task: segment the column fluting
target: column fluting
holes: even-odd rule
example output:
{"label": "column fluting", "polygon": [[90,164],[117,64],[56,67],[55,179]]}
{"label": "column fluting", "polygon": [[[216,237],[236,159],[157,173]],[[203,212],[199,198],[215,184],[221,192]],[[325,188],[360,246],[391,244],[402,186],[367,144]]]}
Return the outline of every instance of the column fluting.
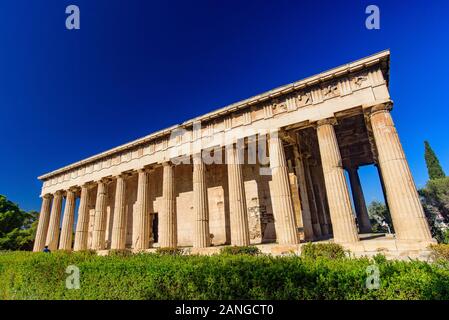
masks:
{"label": "column fluting", "polygon": [[61,236],[59,244],[59,250],[72,250],[73,229],[74,223],[75,204],[76,198],[76,194],[74,190],[69,189],[66,193],[66,198],[64,211],[61,232]]}
{"label": "column fluting", "polygon": [[319,239],[323,234],[323,231],[320,224],[319,217],[318,204],[317,206],[318,201],[315,192],[313,184],[313,180],[311,174],[311,167],[309,164],[309,159],[304,159],[306,179],[307,183],[308,191],[310,201],[309,202],[311,206],[311,214],[312,226],[315,239]]}
{"label": "column fluting", "polygon": [[298,238],[294,211],[291,193],[287,166],[283,144],[278,131],[273,131],[270,133],[269,144],[269,149],[270,165],[272,176],[272,183],[273,187],[271,196],[274,204],[273,208],[275,220],[276,235],[279,244],[298,244]]}
{"label": "column fluting", "polygon": [[414,240],[431,241],[432,237],[424,213],[405,155],[389,110],[392,108],[388,105],[380,105],[373,107],[369,116],[378,154],[378,158],[386,191],[390,211],[397,239],[402,240]]}
{"label": "column fluting", "polygon": [[192,156],[193,160],[193,187],[194,199],[195,221],[195,226],[193,240],[193,248],[202,248],[210,246],[209,214],[208,201],[206,178],[206,167],[201,157],[201,153]]}
{"label": "column fluting", "polygon": [[60,230],[60,222],[62,205],[63,195],[63,191],[58,191],[54,194],[50,217],[49,225],[46,240],[46,246],[51,250],[56,250],[58,247],[59,236]]}
{"label": "column fluting", "polygon": [[92,250],[102,250],[106,249],[105,246],[106,226],[107,222],[107,204],[108,200],[107,187],[107,182],[103,180],[98,182],[97,195],[95,209],[95,214],[93,231],[92,236]]}
{"label": "column fluting", "polygon": [[342,161],[336,136],[333,125],[336,123],[330,119],[318,121],[317,133],[322,163],[324,177],[329,208],[333,230],[334,240],[337,243],[349,243],[358,241],[358,235],[354,217],[352,211],[349,193],[342,165]]}
{"label": "column fluting", "polygon": [[163,165],[163,198],[162,211],[160,217],[160,223],[159,221],[160,230],[159,234],[160,244],[161,247],[176,248],[177,246],[177,227],[176,204],[175,191],[174,168],[172,164],[166,161]]}
{"label": "column fluting", "polygon": [[306,182],[306,178],[304,164],[304,159],[295,146],[294,150],[295,156],[295,172],[297,176],[299,188],[300,196],[302,211],[302,218],[304,233],[304,240],[308,241],[313,239],[314,236],[313,231],[311,212],[308,196]]}
{"label": "column fluting", "polygon": [[77,221],[75,235],[74,251],[78,251],[87,250],[88,248],[89,224],[89,205],[88,207],[89,199],[89,188],[86,184],[81,187],[81,192],[79,204]]}
{"label": "column fluting", "polygon": [[248,220],[246,200],[242,168],[243,161],[242,154],[242,150],[237,150],[233,143],[232,145],[226,146],[227,171],[228,175],[229,198],[230,218],[231,244],[238,246],[246,246],[250,244]]}
{"label": "column fluting", "polygon": [[49,224],[50,214],[52,198],[52,194],[45,194],[42,198],[42,203],[40,212],[38,225],[33,249],[34,252],[39,252],[43,250],[45,245],[48,228]]}
{"label": "column fluting", "polygon": [[150,247],[150,236],[151,234],[150,229],[151,225],[150,218],[151,217],[149,209],[150,207],[149,200],[149,174],[148,170],[144,169],[140,169],[138,172],[138,183],[137,198],[138,206],[133,216],[133,249],[138,250],[144,250]]}
{"label": "column fluting", "polygon": [[359,229],[361,233],[369,233],[372,231],[364,196],[363,191],[358,173],[358,169],[356,167],[352,167],[347,169],[350,181],[354,204],[357,216],[358,217]]}
{"label": "column fluting", "polygon": [[116,181],[115,203],[114,206],[114,214],[112,232],[111,249],[116,250],[121,250],[125,249],[126,245],[126,228],[127,224],[126,199],[126,175],[118,175]]}

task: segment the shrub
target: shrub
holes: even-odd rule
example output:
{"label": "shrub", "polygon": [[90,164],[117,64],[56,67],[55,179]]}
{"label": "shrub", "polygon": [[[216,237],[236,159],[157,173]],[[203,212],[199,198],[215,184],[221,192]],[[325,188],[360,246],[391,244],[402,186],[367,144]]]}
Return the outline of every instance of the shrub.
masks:
{"label": "shrub", "polygon": [[305,258],[314,259],[321,258],[336,259],[340,259],[346,257],[345,251],[342,246],[334,243],[320,243],[314,244],[310,242],[301,247],[301,257]]}
{"label": "shrub", "polygon": [[257,255],[261,254],[261,252],[259,248],[255,246],[228,246],[226,247],[225,247],[220,250],[221,254],[236,255],[242,255],[240,254],[249,255]]}
{"label": "shrub", "polygon": [[124,249],[122,250],[118,249],[114,249],[109,251],[108,255],[112,256],[127,257],[132,256],[133,254],[133,252],[129,250]]}
{"label": "shrub", "polygon": [[170,248],[157,248],[156,250],[156,254],[163,255],[181,255],[183,254],[183,250],[179,248],[172,248],[168,247]]}
{"label": "shrub", "polygon": [[432,257],[434,261],[439,260],[444,260],[449,262],[449,244],[438,244],[434,245],[430,245],[429,248],[431,251],[432,252],[431,257]]}
{"label": "shrub", "polygon": [[[135,254],[128,257],[120,256],[100,256],[81,253],[50,253],[11,252],[0,254],[0,299],[145,299],[211,299],[216,300],[239,299],[449,299],[449,268],[418,261],[379,261],[380,289],[366,289],[367,267],[373,264],[372,260],[366,258],[356,259],[329,259],[321,257],[315,260],[292,256],[286,257],[239,255],[188,256],[184,255]],[[76,265],[80,271],[80,290],[68,290],[65,285],[67,277],[66,268],[70,265]]]}

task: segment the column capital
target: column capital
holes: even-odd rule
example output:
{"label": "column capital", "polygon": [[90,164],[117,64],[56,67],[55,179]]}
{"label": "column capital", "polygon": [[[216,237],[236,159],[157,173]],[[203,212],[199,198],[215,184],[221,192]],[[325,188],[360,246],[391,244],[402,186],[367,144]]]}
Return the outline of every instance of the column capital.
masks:
{"label": "column capital", "polygon": [[76,196],[80,189],[76,186],[72,186],[72,187],[67,188],[69,189],[64,190],[64,196],[67,198],[69,194],[72,194]]}
{"label": "column capital", "polygon": [[54,192],[53,196],[56,197],[58,196],[61,197],[63,196],[65,191],[63,190],[56,190],[58,191]]}
{"label": "column capital", "polygon": [[118,174],[113,177],[115,180],[120,177],[121,178],[126,179],[132,176],[132,171],[126,171],[122,172]]}
{"label": "column capital", "polygon": [[106,177],[104,177],[100,179],[95,182],[97,184],[104,183],[102,184],[108,185],[111,181],[112,183],[112,177],[110,176]]}
{"label": "column capital", "polygon": [[393,103],[391,102],[387,103],[384,103],[372,106],[369,110],[368,113],[369,117],[370,116],[376,113],[381,112],[387,112],[391,111],[393,107]]}
{"label": "column capital", "polygon": [[154,169],[153,167],[149,168],[151,167],[144,167],[142,168],[136,169],[136,172],[139,173],[149,173],[155,170]]}
{"label": "column capital", "polygon": [[53,194],[49,193],[45,193],[47,194],[42,195],[42,199],[51,199],[53,196]]}
{"label": "column capital", "polygon": [[79,191],[80,187],[76,186],[73,186],[69,188],[65,191],[67,192],[71,192],[75,193]]}
{"label": "column capital", "polygon": [[84,183],[83,183],[76,186],[76,187],[80,189],[85,188],[90,189],[96,186],[97,184],[97,183],[93,181],[89,181]]}
{"label": "column capital", "polygon": [[334,126],[338,124],[337,119],[335,117],[331,117],[329,118],[321,119],[316,122],[315,126],[318,127],[324,125],[330,125]]}
{"label": "column capital", "polygon": [[169,160],[167,161],[162,162],[162,166],[164,167],[169,166],[171,167],[175,165]]}

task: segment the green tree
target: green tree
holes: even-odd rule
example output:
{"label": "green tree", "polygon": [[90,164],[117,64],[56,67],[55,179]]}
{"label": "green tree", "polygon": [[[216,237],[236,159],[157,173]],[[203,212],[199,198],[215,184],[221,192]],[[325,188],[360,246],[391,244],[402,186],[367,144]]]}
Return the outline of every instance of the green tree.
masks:
{"label": "green tree", "polygon": [[429,225],[431,229],[432,235],[435,238],[440,242],[449,243],[449,177],[445,177],[443,178],[429,180],[424,188],[418,190]]}
{"label": "green tree", "polygon": [[428,141],[424,141],[425,147],[425,155],[424,155],[428,172],[429,178],[431,180],[435,179],[444,178],[445,174],[436,155],[430,146],[429,142]]}
{"label": "green tree", "polygon": [[20,209],[16,204],[10,201],[4,196],[0,194],[0,238],[4,237],[8,233],[15,229],[21,227],[24,220],[23,212]]}
{"label": "green tree", "polygon": [[0,250],[31,250],[32,248],[34,238],[37,227],[37,221],[38,213],[34,211],[26,212],[20,209],[18,205],[10,201],[4,196],[0,194]]}
{"label": "green tree", "polygon": [[425,187],[419,190],[418,190],[426,217],[431,230],[432,236],[440,242],[449,243],[449,177],[446,177],[437,157],[427,141],[424,141],[425,147],[425,159],[429,177]]}
{"label": "green tree", "polygon": [[368,213],[369,217],[372,227],[372,232],[393,233],[393,228],[391,218],[387,208],[385,204],[378,201],[372,201],[368,206]]}

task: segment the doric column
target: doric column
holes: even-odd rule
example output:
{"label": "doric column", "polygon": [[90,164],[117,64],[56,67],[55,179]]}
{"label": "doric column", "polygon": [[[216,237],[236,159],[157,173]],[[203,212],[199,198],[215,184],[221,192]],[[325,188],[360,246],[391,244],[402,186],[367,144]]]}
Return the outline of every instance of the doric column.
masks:
{"label": "doric column", "polygon": [[329,228],[330,221],[328,221],[326,213],[326,208],[325,187],[322,191],[321,182],[322,177],[319,171],[321,170],[321,166],[317,164],[310,169],[313,173],[312,179],[314,188],[314,192],[315,192],[318,210],[318,220],[320,224],[322,235],[327,235],[330,233]]}
{"label": "doric column", "polygon": [[201,157],[201,154],[195,154],[193,157],[193,185],[194,201],[195,219],[195,223],[193,247],[197,248],[201,248],[210,246],[209,214],[207,189],[206,180],[206,167]]}
{"label": "doric column", "polygon": [[103,180],[98,181],[97,194],[95,209],[95,216],[92,237],[92,250],[101,250],[106,249],[105,246],[106,226],[107,222],[107,202],[108,198],[107,189],[107,181]]}
{"label": "doric column", "polygon": [[363,192],[358,173],[358,167],[351,167],[347,169],[350,181],[354,204],[358,219],[360,232],[363,233],[370,233],[372,229],[371,228],[371,224],[369,219],[368,212],[365,201]]}
{"label": "doric column", "polygon": [[390,113],[391,106],[387,105],[379,105],[372,108],[370,115],[370,120],[373,133],[378,154],[378,158],[388,199],[390,212],[396,234],[397,239],[402,240],[419,240],[430,241],[432,237],[416,189],[409,167]]}
{"label": "doric column", "polygon": [[358,241],[358,235],[351,204],[347,184],[342,166],[342,161],[335,132],[333,125],[336,123],[331,119],[318,121],[317,133],[321,157],[326,190],[334,236],[334,241],[338,243],[349,243]]}
{"label": "doric column", "polygon": [[122,174],[117,176],[116,183],[115,201],[114,208],[114,212],[111,245],[111,249],[116,250],[121,250],[125,249],[126,245],[126,224],[127,220],[126,207],[126,176]]}
{"label": "doric column", "polygon": [[175,192],[174,169],[173,165],[166,161],[163,165],[163,200],[161,214],[158,216],[160,217],[159,224],[159,230],[160,247],[177,248],[177,227],[176,204]]}
{"label": "doric column", "polygon": [[313,182],[311,174],[311,168],[309,164],[309,160],[304,158],[305,164],[305,168],[306,182],[308,189],[308,194],[310,198],[309,204],[311,205],[311,218],[314,237],[316,239],[320,238],[323,234],[320,223],[318,215],[319,215],[317,203],[317,198],[314,191]]}
{"label": "doric column", "polygon": [[381,169],[378,163],[375,163],[375,166],[377,170],[379,179],[380,181],[382,192],[384,199],[386,208],[389,213],[390,211],[389,206],[389,202],[388,200],[386,191],[384,182],[383,177],[381,170]]}
{"label": "doric column", "polygon": [[140,169],[138,172],[138,182],[137,199],[138,205],[137,209],[134,213],[133,218],[133,249],[138,250],[143,250],[149,248],[150,242],[150,229],[149,194],[149,174],[148,170],[144,169]]}
{"label": "doric column", "polygon": [[49,225],[46,240],[46,244],[50,250],[56,250],[58,247],[58,242],[60,230],[60,222],[62,205],[63,195],[63,191],[58,191],[54,194],[52,207],[51,209]]}
{"label": "doric column", "polygon": [[226,146],[226,156],[228,177],[229,197],[230,218],[231,244],[239,246],[246,246],[250,244],[247,210],[246,200],[242,168],[243,161],[242,156],[242,150],[237,150],[233,143],[232,145]]}
{"label": "doric column", "polygon": [[61,231],[61,236],[59,244],[59,250],[72,250],[72,239],[73,235],[74,217],[76,195],[74,190],[70,189],[66,193],[66,199]]}
{"label": "doric column", "polygon": [[320,195],[322,205],[324,212],[324,216],[327,226],[327,232],[328,234],[332,234],[332,226],[330,217],[329,212],[328,202],[326,192],[325,182],[323,172],[322,166],[323,165],[319,164],[316,171],[318,174],[318,186],[321,197]]}
{"label": "doric column", "polygon": [[33,251],[38,252],[42,251],[45,245],[49,222],[51,206],[52,196],[51,194],[45,194],[42,198],[42,202],[36,234]]}
{"label": "doric column", "polygon": [[78,216],[77,220],[75,236],[74,251],[88,250],[89,223],[89,205],[88,207],[89,199],[89,189],[88,185],[83,185],[81,188],[81,192],[78,211]]}
{"label": "doric column", "polygon": [[299,188],[300,196],[302,211],[302,217],[304,232],[304,240],[308,241],[313,239],[313,229],[312,222],[310,205],[308,197],[306,182],[306,178],[304,165],[304,161],[301,154],[299,153],[298,146],[294,146],[293,150],[295,157],[295,172],[297,176]]}
{"label": "doric column", "polygon": [[272,193],[272,199],[274,203],[273,209],[274,213],[276,233],[279,244],[298,244],[298,239],[294,212],[288,175],[288,172],[285,155],[282,140],[280,139],[278,131],[273,131],[270,133],[269,146],[270,165],[272,176],[272,184],[273,188]]}

